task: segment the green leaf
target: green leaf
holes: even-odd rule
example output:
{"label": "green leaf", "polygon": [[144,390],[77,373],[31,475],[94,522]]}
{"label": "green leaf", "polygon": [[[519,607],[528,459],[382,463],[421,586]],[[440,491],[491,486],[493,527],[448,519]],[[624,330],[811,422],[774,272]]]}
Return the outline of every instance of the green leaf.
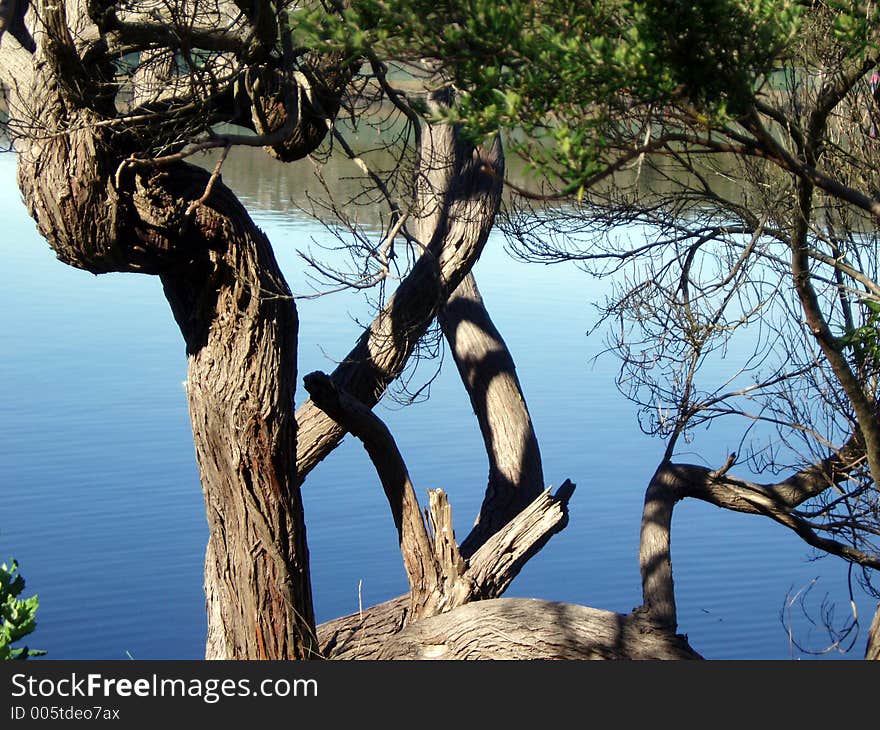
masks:
{"label": "green leaf", "polygon": [[34,631],[36,627],[36,615],[39,605],[39,599],[37,595],[22,599],[18,599],[25,587],[25,580],[18,572],[18,564],[14,559],[0,565],[0,660],[25,659],[29,657],[45,654],[44,650],[31,650],[27,647],[13,647],[12,645]]}

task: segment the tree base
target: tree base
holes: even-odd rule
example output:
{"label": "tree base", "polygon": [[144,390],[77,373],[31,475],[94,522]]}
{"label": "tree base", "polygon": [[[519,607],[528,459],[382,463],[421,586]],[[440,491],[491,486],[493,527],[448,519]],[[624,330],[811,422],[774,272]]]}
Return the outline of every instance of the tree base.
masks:
{"label": "tree base", "polygon": [[473,602],[439,615],[408,624],[406,620],[409,597],[403,596],[358,613],[323,624],[317,629],[322,652],[327,659],[432,660],[580,660],[591,659],[670,660],[703,658],[689,646],[686,638],[661,627],[639,612],[625,615],[578,605],[533,599],[503,598]]}

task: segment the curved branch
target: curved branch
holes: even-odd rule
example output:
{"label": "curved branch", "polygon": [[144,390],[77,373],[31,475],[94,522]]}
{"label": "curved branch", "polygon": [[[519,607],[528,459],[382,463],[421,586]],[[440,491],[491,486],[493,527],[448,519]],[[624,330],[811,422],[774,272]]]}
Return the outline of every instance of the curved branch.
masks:
{"label": "curved branch", "polygon": [[11,106],[18,156],[18,184],[40,231],[63,262],[94,272],[135,271],[160,274],[163,288],[185,341],[188,359],[187,396],[209,532],[205,579],[208,619],[207,656],[212,658],[285,659],[311,657],[315,648],[315,628],[304,521],[292,450],[296,435],[293,404],[296,376],[298,319],[295,304],[268,241],[229,188],[205,170],[178,162],[164,174],[133,172],[118,189],[111,177],[130,150],[125,141],[98,125],[102,118],[92,105],[76,106],[74,97],[87,91],[65,92],[56,79],[67,70],[56,66],[70,50],[63,23],[80,28],[85,20],[67,3],[70,20],[63,18],[64,2],[57,3],[50,14],[56,38],[37,33],[42,54],[44,44],[60,44],[50,64],[38,58]]}
{"label": "curved branch", "polygon": [[672,515],[675,503],[687,497],[695,498],[732,511],[767,516],[792,530],[811,546],[867,567],[880,567],[880,559],[841,543],[817,535],[807,521],[793,513],[794,508],[833,485],[844,481],[854,461],[864,455],[855,438],[851,438],[839,451],[775,484],[758,484],[730,476],[724,468],[714,471],[702,466],[662,462],[647,487],[641,526],[639,557],[642,580],[644,605],[656,621],[674,628],[677,623],[670,550]]}
{"label": "curved branch", "polygon": [[247,46],[248,35],[244,28],[219,28],[215,26],[194,24],[180,27],[161,21],[139,19],[112,24],[106,27],[108,35],[99,42],[86,50],[86,54],[95,54],[99,48],[103,52],[114,53],[153,49],[158,45],[171,50],[194,49],[216,52],[230,52],[241,54]]}
{"label": "curved branch", "polygon": [[[434,190],[446,191],[431,210],[438,210],[438,224],[433,229],[425,249],[413,268],[350,352],[331,375],[335,384],[369,407],[378,403],[387,388],[402,372],[410,356],[440,308],[477,260],[489,235],[500,202],[501,186],[497,179],[484,173],[484,168],[489,167],[503,174],[504,160],[500,140],[475,148],[461,139],[454,127],[430,127],[423,135],[422,175],[441,174],[452,180],[447,187],[431,185]],[[338,445],[346,431],[309,400],[298,409],[297,469],[299,482]]]}
{"label": "curved branch", "polygon": [[313,372],[303,378],[305,388],[317,406],[361,441],[379,476],[391,509],[411,590],[411,611],[416,618],[437,613],[440,609],[444,579],[421,515],[419,504],[404,461],[388,428],[370,409],[336,386],[325,373]]}
{"label": "curved branch", "polygon": [[783,169],[794,174],[805,184],[821,189],[830,195],[853,205],[869,213],[875,217],[880,219],[880,201],[862,193],[823,173],[812,164],[798,160],[793,156],[768,133],[756,118],[751,126],[762,147],[771,158]]}
{"label": "curved branch", "polygon": [[539,446],[511,353],[490,317],[472,274],[469,273],[450,297],[438,318],[478,421],[489,460],[489,477],[484,499],[473,530],[461,544],[464,556],[470,555],[491,536],[531,502],[545,488]]}

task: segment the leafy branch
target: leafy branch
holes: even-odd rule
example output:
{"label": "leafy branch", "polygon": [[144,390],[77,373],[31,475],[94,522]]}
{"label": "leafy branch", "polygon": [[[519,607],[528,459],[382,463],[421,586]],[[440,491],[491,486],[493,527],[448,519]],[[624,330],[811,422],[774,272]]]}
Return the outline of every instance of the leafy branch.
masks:
{"label": "leafy branch", "polygon": [[15,647],[11,646],[35,630],[36,624],[35,616],[39,605],[38,595],[23,599],[19,598],[25,587],[25,581],[18,571],[18,563],[13,558],[8,566],[5,562],[0,567],[0,660],[24,659],[35,656],[44,655],[45,651],[29,649],[27,646]]}

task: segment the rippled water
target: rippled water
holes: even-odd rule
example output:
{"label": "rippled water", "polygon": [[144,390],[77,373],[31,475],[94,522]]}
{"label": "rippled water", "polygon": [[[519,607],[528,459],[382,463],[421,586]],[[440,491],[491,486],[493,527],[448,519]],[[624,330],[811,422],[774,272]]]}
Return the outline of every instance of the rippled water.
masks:
{"label": "rippled water", "polygon": [[[0,353],[0,557],[15,555],[32,591],[40,594],[39,626],[31,644],[49,651],[49,658],[200,658],[203,653],[205,627],[202,564],[207,533],[184,396],[185,358],[181,340],[156,278],[131,275],[92,276],[57,263],[21,205],[14,180],[14,157],[0,154],[0,248],[5,276],[0,295],[4,331]],[[602,348],[601,336],[586,337],[598,288],[574,268],[525,265],[510,260],[495,236],[475,271],[493,318],[513,352],[542,447],[546,480],[559,485],[567,476],[577,483],[569,526],[526,566],[508,594],[580,603],[625,612],[640,602],[637,544],[643,492],[663,448],[639,432],[632,407],[613,387],[615,364],[609,357],[592,362]],[[677,507],[672,538],[680,627],[698,651],[711,658],[797,658],[779,618],[785,597],[819,576],[811,607],[828,592],[843,617],[848,609],[845,563],[832,558],[810,563],[810,550],[785,529],[761,519],[723,512],[703,503]],[[349,439],[308,477],[304,492],[317,615],[323,621],[400,594],[406,585],[387,504],[369,461],[358,445]],[[403,409],[389,402],[378,408],[396,436],[418,489],[442,487],[449,492],[459,535],[465,534],[478,508],[487,471],[479,433],[466,396],[448,357],[427,402]],[[325,229],[287,208],[298,172],[267,172],[240,166],[225,174],[270,236],[295,292],[308,291],[295,248],[328,238]],[[361,295],[341,294],[301,303],[300,373],[329,368],[349,350],[371,310]],[[737,444],[737,435],[715,427],[693,446],[718,465]],[[824,646],[825,636],[800,619],[797,638],[814,646]],[[856,596],[867,625],[874,603]],[[863,636],[849,658],[862,657]]]}

